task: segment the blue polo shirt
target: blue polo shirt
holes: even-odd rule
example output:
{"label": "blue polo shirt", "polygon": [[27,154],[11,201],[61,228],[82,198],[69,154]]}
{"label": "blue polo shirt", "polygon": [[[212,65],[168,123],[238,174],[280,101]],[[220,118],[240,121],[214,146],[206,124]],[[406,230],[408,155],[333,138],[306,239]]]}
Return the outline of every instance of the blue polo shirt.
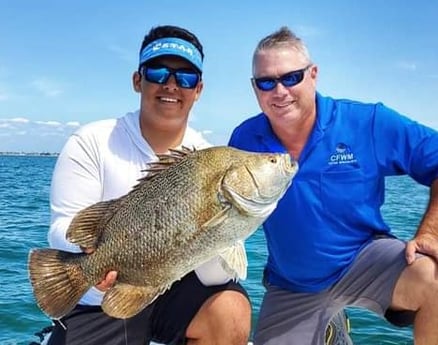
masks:
{"label": "blue polo shirt", "polygon": [[[403,116],[380,103],[366,104],[348,100],[336,100],[316,93],[317,110],[316,123],[299,158],[299,170],[291,186],[279,203],[276,209],[263,224],[268,246],[268,260],[265,273],[269,283],[296,292],[318,292],[330,287],[344,275],[360,250],[365,245],[378,233],[391,233],[379,210],[384,202],[384,176],[408,174],[419,183],[429,186],[438,175],[438,133]],[[273,132],[266,114],[262,113],[243,122],[233,131],[229,145],[241,149],[258,152],[288,152]]]}

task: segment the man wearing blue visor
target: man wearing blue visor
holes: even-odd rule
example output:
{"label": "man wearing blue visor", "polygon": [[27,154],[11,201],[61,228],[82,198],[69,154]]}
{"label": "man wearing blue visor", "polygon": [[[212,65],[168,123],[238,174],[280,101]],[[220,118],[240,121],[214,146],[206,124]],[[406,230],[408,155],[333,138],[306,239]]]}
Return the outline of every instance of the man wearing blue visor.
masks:
{"label": "man wearing blue visor", "polygon": [[[129,192],[142,176],[148,162],[157,160],[157,154],[167,153],[168,149],[182,146],[202,148],[210,146],[200,135],[188,126],[189,112],[203,89],[202,74],[203,49],[197,37],[187,30],[172,26],[154,27],[145,37],[140,52],[139,69],[133,73],[133,89],[140,94],[140,109],[118,118],[91,123],[83,127],[70,137],[59,156],[53,175],[51,194],[51,224],[48,240],[53,248],[76,252],[82,250],[66,240],[65,235],[72,218],[82,209],[95,203],[119,197]],[[115,281],[118,272],[109,272],[103,282],[89,290],[70,314],[56,321],[48,345],[103,345],[145,345],[152,341],[167,344],[201,344],[246,345],[249,337],[251,308],[247,294],[235,278],[243,276],[246,270],[246,261],[241,263],[242,271],[232,274],[224,270],[220,258],[215,258],[184,277],[139,314],[128,320],[114,319],[104,314],[100,306],[103,294]],[[245,250],[242,243],[240,250]]]}

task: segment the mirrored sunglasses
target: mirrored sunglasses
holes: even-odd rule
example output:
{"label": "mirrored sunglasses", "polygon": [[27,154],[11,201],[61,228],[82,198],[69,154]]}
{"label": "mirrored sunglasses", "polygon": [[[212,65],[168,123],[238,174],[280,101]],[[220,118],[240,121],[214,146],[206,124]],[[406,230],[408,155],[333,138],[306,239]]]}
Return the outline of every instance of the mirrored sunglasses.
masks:
{"label": "mirrored sunglasses", "polygon": [[288,87],[292,87],[300,83],[304,79],[304,75],[307,70],[313,65],[311,64],[305,67],[305,68],[289,72],[277,78],[272,77],[268,77],[252,78],[257,88],[262,91],[270,91],[274,89],[280,81],[283,86]]}
{"label": "mirrored sunglasses", "polygon": [[182,88],[191,89],[195,88],[199,82],[201,78],[200,74],[194,70],[185,68],[175,69],[169,67],[163,66],[145,66],[141,68],[141,73],[146,80],[152,83],[159,84],[163,85],[167,83],[171,75],[173,75],[175,79],[178,86]]}

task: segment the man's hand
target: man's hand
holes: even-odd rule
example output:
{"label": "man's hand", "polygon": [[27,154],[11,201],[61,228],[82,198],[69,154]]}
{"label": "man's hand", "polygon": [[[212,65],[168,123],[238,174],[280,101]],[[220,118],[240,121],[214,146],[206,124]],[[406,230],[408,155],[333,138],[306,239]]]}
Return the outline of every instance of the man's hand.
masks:
{"label": "man's hand", "polygon": [[[95,286],[97,289],[103,292],[107,291],[107,290],[113,286],[117,278],[117,272],[115,271],[109,271],[103,280]],[[95,248],[89,248],[81,247],[82,251],[87,254],[90,254],[94,252]]]}
{"label": "man's hand", "polygon": [[430,196],[428,206],[414,238],[410,241],[407,244],[405,253],[408,264],[412,264],[416,258],[416,253],[419,253],[427,255],[438,261],[438,179],[435,179],[430,188]]}
{"label": "man's hand", "polygon": [[408,264],[412,264],[416,258],[416,253],[421,253],[430,256],[434,258],[438,261],[438,238],[434,235],[427,233],[419,234],[407,243],[405,254],[406,252],[406,259]]}
{"label": "man's hand", "polygon": [[103,292],[107,291],[107,290],[113,286],[116,280],[117,276],[117,272],[115,271],[109,271],[106,275],[104,280],[97,284],[95,287],[99,290]]}

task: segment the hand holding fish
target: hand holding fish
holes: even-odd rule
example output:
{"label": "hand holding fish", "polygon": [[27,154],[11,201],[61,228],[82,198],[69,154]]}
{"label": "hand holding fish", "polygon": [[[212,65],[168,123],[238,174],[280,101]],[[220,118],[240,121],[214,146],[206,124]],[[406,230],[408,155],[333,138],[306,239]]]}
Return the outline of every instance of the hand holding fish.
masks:
{"label": "hand holding fish", "polygon": [[[117,272],[115,271],[109,271],[106,275],[104,279],[95,286],[100,291],[104,292],[111,288],[115,283],[117,278]],[[81,247],[81,249],[84,253],[88,254],[92,254],[95,250],[93,247],[93,249],[89,248]]]}
{"label": "hand holding fish", "polygon": [[99,290],[103,292],[105,292],[111,288],[115,283],[117,279],[117,272],[115,271],[109,271],[106,275],[103,281],[99,282],[95,287]]}

